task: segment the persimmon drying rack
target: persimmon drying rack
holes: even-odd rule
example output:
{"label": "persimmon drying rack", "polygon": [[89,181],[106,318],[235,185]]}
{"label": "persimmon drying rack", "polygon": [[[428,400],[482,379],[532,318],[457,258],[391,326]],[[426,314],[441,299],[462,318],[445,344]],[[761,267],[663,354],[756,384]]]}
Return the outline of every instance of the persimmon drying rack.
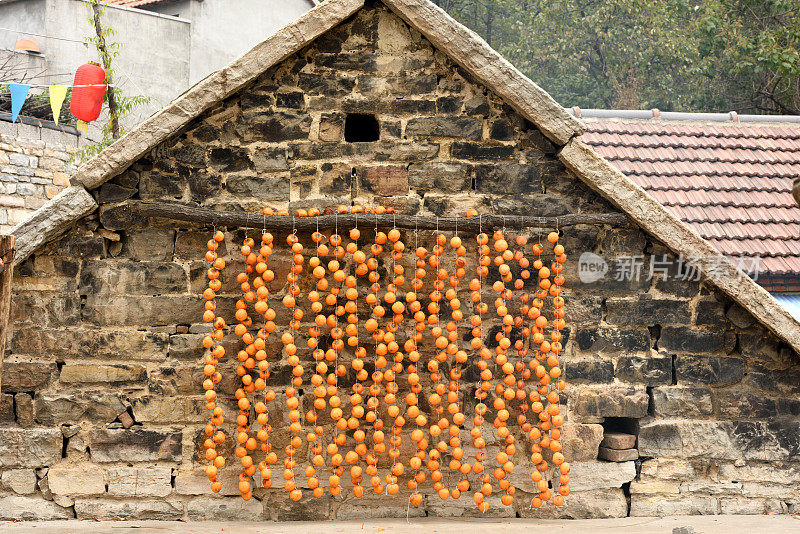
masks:
{"label": "persimmon drying rack", "polygon": [[598,225],[625,226],[629,224],[628,216],[620,213],[581,213],[547,217],[485,214],[472,217],[442,217],[395,214],[328,214],[312,217],[264,215],[232,211],[223,211],[174,203],[151,201],[129,201],[107,208],[105,212],[107,218],[118,221],[140,218],[153,219],[164,219],[212,226],[258,229],[267,228],[274,231],[286,231],[311,232],[321,228],[369,226],[383,228],[398,228],[424,230],[455,230],[475,233],[494,228],[558,228],[579,225]]}

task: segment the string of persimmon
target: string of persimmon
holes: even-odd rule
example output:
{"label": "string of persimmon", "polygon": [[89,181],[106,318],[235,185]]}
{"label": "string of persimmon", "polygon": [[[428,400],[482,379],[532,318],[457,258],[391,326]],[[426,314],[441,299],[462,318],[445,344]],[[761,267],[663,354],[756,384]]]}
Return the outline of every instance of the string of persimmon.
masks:
{"label": "string of persimmon", "polygon": [[[408,367],[408,380],[411,390],[406,397],[407,415],[416,422],[417,428],[411,432],[411,440],[417,444],[417,450],[414,455],[409,461],[409,466],[415,470],[414,476],[408,480],[407,485],[412,492],[410,502],[413,506],[417,507],[421,504],[423,497],[417,490],[420,484],[425,481],[427,475],[420,469],[427,455],[428,442],[425,438],[423,430],[427,423],[427,419],[420,411],[418,405],[418,395],[422,390],[416,364],[420,358],[418,348],[425,329],[425,314],[421,308],[421,304],[416,295],[423,289],[425,274],[425,259],[428,253],[426,249],[418,245],[418,231],[415,229],[415,242],[416,268],[411,285],[413,292],[408,292],[406,298],[415,321],[415,328],[410,340],[412,344],[407,351],[411,362]],[[413,298],[408,297],[413,294]]]}
{"label": "string of persimmon", "polygon": [[367,401],[367,412],[365,416],[365,422],[373,424],[372,452],[367,454],[366,461],[367,465],[365,471],[370,480],[374,493],[379,494],[380,479],[377,475],[377,456],[379,449],[378,433],[382,432],[383,422],[378,416],[379,397],[381,392],[380,383],[382,376],[379,364],[379,344],[384,340],[376,317],[380,317],[380,312],[382,308],[378,303],[378,296],[380,289],[380,274],[378,270],[379,264],[377,259],[383,251],[383,244],[388,240],[384,233],[378,231],[376,222],[374,243],[370,247],[371,257],[367,263],[369,271],[368,278],[371,283],[370,292],[365,299],[372,309],[370,317],[365,323],[365,329],[370,333],[374,343],[374,367],[372,383],[369,387],[369,397]]}
{"label": "string of persimmon", "polygon": [[497,316],[501,319],[502,326],[496,337],[497,343],[495,361],[505,376],[496,383],[493,406],[496,411],[494,422],[498,437],[504,440],[506,444],[504,451],[500,451],[496,456],[497,466],[493,473],[500,489],[506,492],[501,498],[502,503],[509,506],[513,501],[514,487],[510,485],[507,476],[513,472],[514,466],[511,460],[515,452],[514,438],[507,426],[507,421],[510,416],[506,403],[516,397],[514,390],[503,385],[508,384],[509,380],[515,382],[513,375],[514,366],[508,362],[507,353],[511,343],[509,335],[513,324],[513,316],[508,313],[508,302],[511,297],[511,291],[504,285],[511,280],[510,268],[507,263],[513,256],[504,237],[503,232],[497,231],[493,236],[496,254],[494,261],[501,278],[493,284],[493,290],[499,294],[494,303]]}
{"label": "string of persimmon", "polygon": [[363,386],[360,381],[366,379],[367,373],[364,369],[364,359],[367,350],[360,344],[358,336],[358,276],[363,276],[369,271],[366,262],[366,255],[359,249],[358,242],[361,234],[356,225],[350,232],[351,241],[347,246],[346,250],[352,258],[355,266],[354,273],[346,278],[346,296],[348,300],[345,306],[345,310],[348,314],[346,332],[348,336],[347,344],[354,349],[354,359],[351,366],[355,372],[355,379],[350,397],[351,415],[348,421],[348,428],[352,431],[356,446],[345,455],[345,460],[350,466],[350,475],[353,486],[353,492],[356,497],[362,497],[365,491],[361,485],[363,478],[363,470],[359,463],[360,458],[366,455],[365,434],[360,428],[360,422],[365,414],[363,403]]}
{"label": "string of persimmon", "polygon": [[289,324],[290,330],[282,335],[282,340],[289,364],[292,368],[291,386],[286,389],[286,404],[289,411],[288,415],[292,437],[285,451],[287,455],[284,461],[284,470],[283,477],[285,481],[284,488],[289,492],[290,498],[294,501],[299,501],[302,497],[302,491],[297,488],[294,469],[296,462],[294,455],[303,444],[299,434],[303,428],[300,421],[299,400],[296,389],[302,385],[302,377],[304,369],[300,363],[294,336],[290,331],[298,331],[303,314],[302,310],[296,307],[296,300],[300,293],[299,276],[303,268],[304,258],[302,254],[303,248],[294,230],[287,237],[286,241],[293,253],[291,265],[287,278],[289,283],[288,290],[282,301],[284,306],[291,310],[292,317]]}
{"label": "string of persimmon", "polygon": [[404,465],[399,458],[402,440],[401,435],[402,427],[405,422],[398,404],[396,394],[400,391],[395,377],[403,371],[403,355],[396,338],[396,334],[403,320],[405,307],[397,298],[398,289],[404,284],[403,269],[399,262],[402,258],[404,247],[399,230],[394,228],[388,232],[388,240],[392,242],[392,250],[390,254],[393,261],[393,281],[388,285],[384,299],[390,305],[393,316],[391,321],[386,320],[386,330],[385,341],[392,363],[384,374],[386,382],[386,393],[383,400],[388,404],[387,413],[393,420],[388,454],[392,462],[390,472],[386,477],[386,491],[391,495],[395,495],[399,492],[398,477],[404,473]]}
{"label": "string of persimmon", "polygon": [[207,243],[206,259],[211,265],[207,271],[208,287],[204,292],[205,299],[203,321],[213,324],[212,334],[203,338],[203,348],[210,350],[206,354],[204,360],[204,376],[203,387],[205,391],[206,408],[212,413],[211,419],[204,429],[206,437],[204,441],[205,457],[209,464],[206,468],[206,474],[211,483],[211,488],[214,493],[218,493],[221,489],[221,483],[218,479],[219,471],[225,464],[225,458],[216,452],[216,447],[225,441],[225,434],[220,428],[224,422],[223,411],[221,407],[216,404],[217,394],[215,388],[222,378],[216,367],[225,353],[224,348],[218,343],[223,339],[225,323],[224,318],[216,316],[216,303],[214,299],[221,288],[220,274],[225,267],[225,261],[218,257],[217,251],[220,244],[224,239],[224,234],[220,231],[214,231],[212,237]]}
{"label": "string of persimmon", "polygon": [[482,330],[482,316],[488,312],[488,305],[482,301],[483,278],[488,274],[488,266],[492,262],[489,257],[488,236],[480,231],[476,238],[478,249],[478,263],[476,269],[477,277],[470,280],[471,298],[476,308],[470,320],[473,326],[471,346],[478,351],[481,359],[477,364],[480,371],[481,383],[475,394],[477,402],[475,408],[474,425],[471,434],[476,451],[472,471],[480,477],[481,485],[480,490],[473,493],[473,499],[481,512],[487,512],[488,504],[483,497],[490,495],[492,490],[488,474],[484,472],[485,450],[486,442],[482,435],[482,427],[487,409],[485,402],[491,389],[492,371],[488,368],[488,363],[491,358],[491,351],[484,345]]}
{"label": "string of persimmon", "polygon": [[266,453],[264,461],[258,463],[258,467],[262,477],[262,486],[269,489],[272,485],[272,472],[270,467],[277,462],[277,457],[269,440],[269,436],[272,429],[267,412],[267,403],[275,400],[276,394],[273,389],[266,390],[266,381],[270,376],[269,363],[266,352],[266,341],[276,328],[275,319],[277,314],[275,310],[269,306],[269,292],[266,285],[274,280],[274,272],[268,268],[267,262],[272,253],[273,239],[272,234],[263,229],[261,239],[261,244],[255,267],[257,277],[254,281],[254,285],[258,284],[257,289],[257,301],[254,306],[255,311],[263,313],[265,321],[263,328],[259,330],[258,337],[261,341],[257,347],[256,358],[258,360],[259,378],[256,382],[256,391],[265,390],[263,402],[259,401],[255,404],[256,420],[261,426],[256,436],[260,443],[261,450]]}
{"label": "string of persimmon", "polygon": [[322,313],[323,308],[320,298],[319,289],[327,289],[319,285],[324,276],[325,271],[321,264],[321,259],[324,235],[320,233],[317,224],[317,229],[312,235],[312,240],[315,244],[315,255],[309,259],[309,267],[314,277],[318,279],[316,288],[308,293],[307,297],[311,305],[311,311],[315,314],[314,325],[309,328],[309,338],[307,343],[312,352],[312,357],[316,363],[314,367],[314,373],[310,380],[313,387],[314,398],[310,412],[307,416],[307,420],[314,425],[314,431],[307,434],[307,438],[313,455],[312,463],[306,470],[308,485],[314,496],[318,498],[324,496],[324,490],[319,484],[319,480],[316,476],[316,468],[321,467],[325,461],[319,462],[322,446],[317,442],[324,434],[324,428],[318,424],[318,411],[326,407],[325,397],[326,393],[323,383],[323,375],[327,371],[324,361],[324,351],[319,347],[318,340],[321,334],[321,327],[325,325],[325,319]]}
{"label": "string of persimmon", "polygon": [[451,453],[453,457],[449,466],[452,471],[459,471],[463,477],[451,491],[451,496],[457,500],[463,492],[469,491],[470,485],[466,475],[471,472],[472,467],[469,462],[462,462],[464,454],[459,435],[466,418],[460,406],[459,380],[462,374],[462,365],[466,363],[468,359],[467,353],[456,345],[458,338],[458,324],[463,320],[463,313],[458,295],[458,289],[462,280],[466,275],[466,249],[463,245],[461,238],[456,235],[450,239],[450,245],[456,253],[454,275],[448,279],[450,286],[445,296],[449,299],[451,310],[451,320],[447,325],[450,343],[447,350],[451,353],[457,365],[453,365],[450,372],[451,378],[450,389],[448,396],[451,401],[448,408],[455,428],[451,427],[451,445],[453,449]]}

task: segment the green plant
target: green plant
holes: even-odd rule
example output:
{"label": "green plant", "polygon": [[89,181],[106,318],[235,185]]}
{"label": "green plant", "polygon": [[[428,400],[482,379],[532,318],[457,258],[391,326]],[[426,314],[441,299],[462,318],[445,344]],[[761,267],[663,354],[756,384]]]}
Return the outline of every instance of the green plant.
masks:
{"label": "green plant", "polygon": [[105,12],[104,4],[97,0],[92,0],[92,14],[87,21],[94,27],[96,35],[86,39],[96,48],[105,72],[105,83],[109,86],[105,98],[109,111],[109,118],[102,127],[102,139],[96,143],[86,146],[74,156],[77,160],[81,161],[97,154],[112,144],[126,132],[121,124],[121,118],[127,115],[140,106],[150,102],[150,97],[143,95],[125,95],[120,88],[113,85],[116,74],[114,67],[114,61],[119,56],[121,44],[110,39],[118,32],[112,28],[101,23]]}

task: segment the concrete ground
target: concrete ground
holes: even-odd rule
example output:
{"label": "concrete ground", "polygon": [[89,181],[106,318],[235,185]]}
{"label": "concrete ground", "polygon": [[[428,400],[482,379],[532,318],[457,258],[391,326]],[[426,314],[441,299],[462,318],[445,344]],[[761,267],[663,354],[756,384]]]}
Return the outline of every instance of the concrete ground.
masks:
{"label": "concrete ground", "polygon": [[201,522],[195,523],[146,521],[112,522],[73,521],[0,523],[0,532],[7,534],[208,534],[226,533],[247,534],[339,534],[359,533],[368,534],[500,534],[520,533],[529,534],[578,534],[623,532],[627,534],[672,534],[673,528],[692,527],[695,534],[796,534],[800,532],[800,516],[689,516],[654,518],[633,518],[590,520],[470,519],[414,518],[408,521],[401,519],[376,519],[361,521],[301,522],[275,523],[227,522],[221,523]]}

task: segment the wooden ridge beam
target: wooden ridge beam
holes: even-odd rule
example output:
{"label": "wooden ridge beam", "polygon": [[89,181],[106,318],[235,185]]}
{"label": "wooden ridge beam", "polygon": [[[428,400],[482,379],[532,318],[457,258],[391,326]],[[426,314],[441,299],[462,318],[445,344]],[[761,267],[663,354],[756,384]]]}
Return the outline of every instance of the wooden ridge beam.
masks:
{"label": "wooden ridge beam", "polygon": [[212,209],[167,202],[131,200],[117,205],[103,207],[100,216],[102,225],[110,230],[122,230],[145,225],[149,219],[164,219],[210,226],[233,228],[267,229],[271,231],[288,231],[311,232],[318,228],[351,227],[358,225],[370,227],[415,229],[424,230],[458,230],[468,232],[501,228],[546,228],[551,229],[579,225],[595,225],[628,226],[629,218],[621,213],[585,213],[543,217],[529,216],[485,214],[473,217],[441,217],[398,214],[329,214],[316,217],[301,217],[266,215],[229,211],[218,211]]}

